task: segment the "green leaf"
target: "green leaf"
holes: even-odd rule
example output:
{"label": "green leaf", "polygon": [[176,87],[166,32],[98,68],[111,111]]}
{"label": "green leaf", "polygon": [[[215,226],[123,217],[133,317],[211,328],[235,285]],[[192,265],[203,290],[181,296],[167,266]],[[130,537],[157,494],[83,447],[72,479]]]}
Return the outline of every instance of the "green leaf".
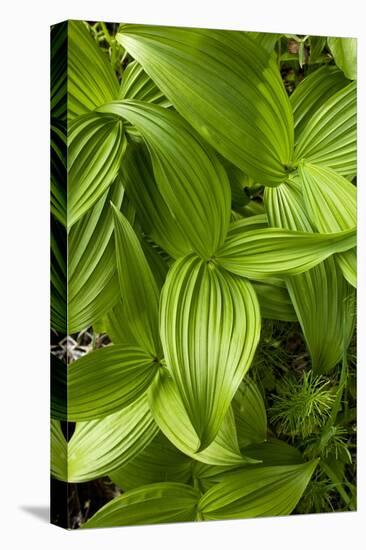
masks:
{"label": "green leaf", "polygon": [[197,505],[200,495],[197,490],[187,485],[180,483],[158,483],[132,490],[127,492],[121,496],[114,499],[101,508],[97,513],[81,527],[86,528],[111,527],[130,525],[144,525],[149,524],[193,521],[196,516]]}
{"label": "green leaf", "polygon": [[223,241],[226,235],[230,216],[230,187],[225,170],[212,150],[201,142],[200,136],[176,113],[155,105],[128,100],[121,102],[114,102],[99,108],[100,112],[121,116],[134,125],[142,136],[148,148],[151,157],[155,178],[160,192],[180,228],[193,248],[202,256],[210,256]]}
{"label": "green leaf", "polygon": [[[306,208],[309,218],[318,231],[323,232],[337,232],[346,229],[356,227],[357,221],[356,200],[356,187],[346,179],[331,169],[310,164],[301,163],[299,169]],[[352,286],[356,287],[356,271],[357,267],[356,254],[356,250],[353,249],[336,256],[334,256],[345,277]]]}
{"label": "green leaf", "polygon": [[130,145],[125,156],[121,173],[122,181],[128,195],[135,207],[139,221],[143,230],[152,240],[166,251],[171,257],[179,257],[192,251],[192,247],[186,237],[185,232],[181,230],[163,198],[157,186],[154,176],[151,161],[147,149],[142,144],[137,146]]}
{"label": "green leaf", "polygon": [[262,461],[263,466],[277,466],[301,464],[304,461],[301,452],[295,447],[291,446],[285,442],[277,439],[270,439],[258,444],[253,444],[244,448],[243,451],[246,455],[254,459]]}
{"label": "green leaf", "polygon": [[64,123],[57,120],[52,120],[51,127],[51,212],[55,217],[63,226],[67,226],[67,167],[66,169],[67,144],[66,127]]}
{"label": "green leaf", "polygon": [[117,270],[121,294],[130,328],[141,348],[155,357],[160,356],[161,347],[159,334],[158,323],[159,292],[156,283],[137,237],[131,225],[121,212],[120,213],[112,203],[114,216]]}
{"label": "green leaf", "polygon": [[77,115],[81,115],[93,110],[97,107],[118,97],[118,81],[109,62],[108,58],[105,54],[93,39],[89,33],[86,24],[82,21],[68,21],[68,116],[74,119]]}
{"label": "green leaf", "polygon": [[160,432],[150,444],[135,458],[120,469],[109,474],[110,479],[125,491],[148,484],[166,481],[173,481],[182,483],[186,483],[191,479],[192,473],[192,459],[185,455],[172,445],[168,439]]}
{"label": "green leaf", "polygon": [[230,230],[225,244],[216,252],[215,259],[218,264],[234,274],[244,277],[259,279],[264,279],[268,277],[294,275],[307,271],[335,253],[344,251],[354,247],[356,243],[356,230],[352,229],[336,233],[323,234],[289,230],[277,228],[270,228],[249,230],[245,229],[238,231],[234,228]]}
{"label": "green leaf", "polygon": [[256,443],[261,443],[267,439],[267,419],[265,407],[263,399],[258,387],[252,379],[246,377],[240,385],[233,399],[232,405],[236,423],[238,437],[238,441],[240,448]]}
{"label": "green leaf", "polygon": [[51,328],[62,334],[66,334],[67,330],[67,267],[66,263],[67,253],[67,235],[65,227],[51,215],[51,275]]}
{"label": "green leaf", "polygon": [[118,173],[127,143],[124,133],[122,120],[118,117],[93,112],[75,119],[69,126],[68,147],[68,225],[69,229],[84,214],[92,207],[114,181]]}
{"label": "green leaf", "polygon": [[68,42],[67,38],[68,30],[68,22],[64,21],[51,27],[51,41],[50,39],[51,53],[50,73],[51,81],[51,98],[50,103],[52,124],[56,120],[65,122],[67,117],[67,57]]}
{"label": "green leaf", "polygon": [[65,438],[61,429],[61,425],[59,421],[51,418],[51,476],[59,480],[63,481],[67,481],[68,456],[67,455],[67,443]]}
{"label": "green leaf", "polygon": [[[313,369],[318,372],[326,372],[333,368],[342,357],[344,344],[343,331],[344,320],[347,316],[348,303],[352,298],[353,292],[342,276],[333,257],[330,257],[305,273],[287,279],[287,286],[311,356]],[[312,232],[313,228],[309,220],[305,206],[301,186],[297,177],[296,181],[292,180],[274,189],[266,189],[264,198],[269,221],[275,227],[282,227],[297,230]],[[346,339],[348,343],[352,333],[352,327],[348,326]]]}
{"label": "green leaf", "polygon": [[51,354],[50,358],[51,366],[51,418],[57,420],[66,420],[67,416],[67,368],[65,363],[52,353]]}
{"label": "green leaf", "polygon": [[322,106],[324,102],[330,98],[337,92],[346,86],[350,82],[344,77],[343,73],[334,66],[325,65],[305,77],[296,88],[290,97],[294,117],[295,131],[295,138],[297,142],[308,122]]}
{"label": "green leaf", "polygon": [[147,390],[157,372],[158,366],[153,357],[139,348],[128,346],[113,345],[88,353],[70,365],[68,369],[68,415],[69,421],[80,421],[91,420],[109,415],[131,404]]}
{"label": "green leaf", "polygon": [[87,481],[99,478],[120,467],[139,454],[154,438],[158,432],[158,428],[152,417],[145,394],[126,408],[101,419],[77,423],[74,433],[68,445],[68,482],[75,483]]}
{"label": "green leaf", "polygon": [[170,107],[171,104],[143,69],[140,64],[133,60],[126,68],[123,73],[118,99],[135,99],[149,103],[154,103],[162,106],[163,107]]}
{"label": "green leaf", "polygon": [[160,307],[160,331],[165,358],[171,370],[183,403],[192,424],[201,442],[200,451],[212,442],[217,434],[237,388],[250,366],[259,339],[260,327],[260,315],[258,302],[254,291],[249,282],[240,279],[223,272],[212,263],[192,255],[176,261],[168,275],[162,291]]}
{"label": "green leaf", "polygon": [[292,302],[285,284],[281,286],[270,284],[266,282],[252,281],[252,285],[256,293],[260,307],[261,314],[262,318],[283,321],[296,321],[297,317]]}
{"label": "green leaf", "polygon": [[[262,461],[260,467],[292,465],[304,463],[304,461],[300,452],[295,448],[282,441],[275,439],[247,446],[243,450],[244,453],[254,459]],[[196,462],[193,466],[193,472],[194,478],[198,480],[200,489],[205,492],[214,485],[224,480],[229,472],[241,472],[245,468],[252,469],[252,465],[241,466],[235,465],[230,467],[226,466],[214,466]]]}
{"label": "green leaf", "polygon": [[336,64],[350,80],[355,80],[357,77],[357,39],[353,38],[344,38],[328,37],[328,45]]}
{"label": "green leaf", "polygon": [[296,506],[313,474],[318,460],[302,464],[296,465],[259,467],[253,466],[234,473],[228,473],[225,479],[211,488],[201,499],[199,505],[199,511],[204,520],[245,518],[286,515],[290,514]]}
{"label": "green leaf", "polygon": [[246,33],[248,37],[252,39],[254,43],[259,44],[267,51],[270,53],[272,53],[277,42],[281,38],[282,34],[275,33],[261,32],[252,32],[250,31]]}
{"label": "green leaf", "polygon": [[303,159],[310,163],[326,166],[335,170],[343,176],[354,176],[357,170],[356,161],[356,129],[357,125],[356,114],[356,83],[352,82],[327,99],[309,119],[302,132],[295,150],[295,160],[299,161]]}
{"label": "green leaf", "polygon": [[115,247],[113,233],[113,214],[110,207],[111,200],[128,218],[132,222],[134,218],[134,212],[121,184],[118,178],[97,202],[70,230],[68,242],[68,323],[69,333],[75,333],[92,325],[104,315],[120,300],[119,285],[116,271],[115,258]]}
{"label": "green leaf", "polygon": [[257,181],[270,185],[279,183],[284,179],[286,172],[285,166],[291,161],[293,142],[293,123],[291,110],[278,69],[269,52],[246,34],[241,32],[137,25],[122,25],[116,38],[141,65],[175,107],[201,135],[205,139],[225,157]]}
{"label": "green leaf", "polygon": [[200,444],[198,437],[190,421],[173,380],[167,371],[160,370],[158,378],[154,380],[149,391],[149,401],[152,413],[159,427],[172,444],[185,454],[198,461],[210,464],[229,466],[246,463],[248,459],[240,454],[237,438],[234,417],[230,407],[215,439],[207,448],[200,452],[196,452]]}

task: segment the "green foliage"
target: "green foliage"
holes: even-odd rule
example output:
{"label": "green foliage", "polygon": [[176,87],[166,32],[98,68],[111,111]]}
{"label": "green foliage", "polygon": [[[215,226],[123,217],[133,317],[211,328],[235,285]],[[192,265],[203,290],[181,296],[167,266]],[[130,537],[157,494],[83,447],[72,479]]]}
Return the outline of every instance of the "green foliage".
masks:
{"label": "green foliage", "polygon": [[[356,266],[356,91],[353,42],[318,37],[70,21],[52,30],[51,128],[51,323],[53,331],[51,422],[51,474],[57,480],[77,484],[108,477],[123,491],[83,523],[85,528],[124,525],[281,515],[355,508],[355,354],[354,343]],[[69,351],[73,334],[88,330],[94,343],[74,356]],[[67,366],[55,355],[66,357]]]}

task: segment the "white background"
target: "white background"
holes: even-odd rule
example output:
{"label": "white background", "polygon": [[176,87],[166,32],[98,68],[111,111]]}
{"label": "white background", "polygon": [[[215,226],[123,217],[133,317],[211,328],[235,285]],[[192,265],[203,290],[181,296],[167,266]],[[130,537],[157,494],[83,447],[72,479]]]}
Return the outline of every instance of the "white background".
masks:
{"label": "white background", "polygon": [[[10,1],[2,5],[0,32],[1,47],[0,92],[1,161],[0,166],[0,240],[1,313],[0,352],[1,386],[0,408],[0,541],[2,548],[77,549],[95,549],[115,545],[122,549],[157,548],[243,548],[319,549],[324,548],[357,550],[364,546],[366,513],[365,446],[366,365],[365,360],[365,220],[365,109],[366,104],[365,67],[365,16],[362,12],[363,1],[313,0],[223,1],[215,5],[209,0],[160,1],[148,0],[94,0]],[[359,43],[359,237],[359,370],[358,377],[359,399],[359,434],[358,513],[350,513],[267,519],[70,532],[49,525],[47,521],[49,490],[49,440],[48,436],[49,382],[48,362],[49,284],[48,262],[49,246],[49,25],[67,18],[227,28],[249,30],[359,37]]]}

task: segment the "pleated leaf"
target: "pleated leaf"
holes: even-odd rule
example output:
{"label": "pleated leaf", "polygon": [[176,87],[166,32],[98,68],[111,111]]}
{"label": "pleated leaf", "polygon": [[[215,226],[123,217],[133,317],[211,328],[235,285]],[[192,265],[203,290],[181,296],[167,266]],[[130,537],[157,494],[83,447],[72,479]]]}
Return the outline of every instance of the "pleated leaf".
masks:
{"label": "pleated leaf", "polygon": [[138,525],[185,522],[194,520],[196,516],[197,505],[200,495],[196,489],[181,483],[166,483],[153,484],[126,492],[121,496],[114,499],[96,512],[92,518],[87,521],[83,528],[93,528]]}
{"label": "pleated leaf", "polygon": [[51,361],[51,418],[57,420],[66,420],[67,416],[67,365],[51,352],[50,363]]}
{"label": "pleated leaf", "polygon": [[[357,222],[356,199],[356,187],[346,179],[331,169],[315,165],[302,163],[299,168],[299,172],[301,177],[303,194],[308,215],[316,229],[321,232],[336,232],[349,228],[356,227]],[[335,256],[335,258],[345,277],[352,286],[356,287],[356,272],[357,268],[356,253],[356,248]]]}
{"label": "pleated leaf", "polygon": [[225,170],[212,150],[203,144],[195,131],[176,113],[158,106],[135,101],[126,100],[105,105],[98,111],[121,116],[134,125],[142,136],[148,148],[151,157],[155,179],[160,192],[186,238],[197,252],[206,257],[211,255],[223,241],[226,235],[230,216],[230,187]]}
{"label": "pleated leaf", "polygon": [[283,286],[279,286],[271,284],[266,284],[268,282],[252,281],[252,285],[256,293],[260,307],[261,314],[262,318],[283,321],[296,321],[297,317],[292,302],[285,284]]}
{"label": "pleated leaf", "polygon": [[52,121],[56,120],[65,122],[67,117],[67,57],[68,42],[67,38],[68,32],[68,21],[51,26],[51,38],[50,42],[51,52],[50,73],[51,81],[51,96],[50,100],[51,116]]}
{"label": "pleated leaf", "polygon": [[163,107],[169,107],[171,104],[143,69],[141,65],[135,61],[129,63],[123,73],[118,99],[135,99],[149,103],[154,103],[162,106]]}
{"label": "pleated leaf", "polygon": [[234,397],[232,404],[237,429],[238,441],[240,448],[256,443],[261,443],[267,439],[267,417],[263,398],[258,387],[252,379],[246,377],[240,385]]}
{"label": "pleated leaf", "polygon": [[65,227],[53,216],[51,216],[51,260],[50,264],[51,270],[50,276],[51,282],[51,328],[62,334],[67,334],[67,267],[66,263],[67,259],[67,235]]}
{"label": "pleated leaf", "polygon": [[[305,338],[312,362],[313,370],[320,372],[326,372],[333,368],[342,357],[344,342],[348,342],[351,336],[353,328],[353,323],[348,323],[346,337],[344,341],[344,320],[349,317],[348,310],[353,294],[352,288],[348,285],[341,273],[333,257],[329,258],[305,273],[287,279],[287,287]],[[275,227],[283,227],[291,229],[312,232],[313,228],[309,220],[305,206],[301,187],[297,177],[297,181],[289,181],[275,189],[266,189],[264,198],[269,221]]]}
{"label": "pleated leaf", "polygon": [[199,511],[204,520],[246,518],[269,516],[289,515],[295,508],[312,476],[318,461],[314,461],[297,465],[258,467],[245,468],[239,472],[227,474],[227,477],[207,491],[200,500]]}
{"label": "pleated leaf", "polygon": [[51,462],[51,476],[59,480],[63,481],[67,481],[68,456],[67,455],[67,443],[62,431],[60,421],[51,418]]}
{"label": "pleated leaf", "polygon": [[308,162],[329,167],[335,170],[343,176],[354,176],[357,170],[356,161],[356,83],[352,82],[347,86],[331,96],[313,115],[308,121],[302,132],[295,150],[295,159],[300,160],[304,159]]}
{"label": "pleated leaf", "polygon": [[129,146],[128,150],[124,159],[121,174],[122,181],[128,195],[136,209],[138,219],[144,232],[157,244],[165,250],[171,257],[180,257],[192,251],[192,247],[168,207],[159,190],[154,177],[151,161],[147,150],[142,144],[138,146]]}
{"label": "pleated leaf", "polygon": [[171,368],[180,395],[193,426],[201,442],[200,449],[207,447],[215,438],[237,388],[250,366],[259,339],[260,327],[260,315],[258,302],[254,290],[248,281],[241,280],[221,271],[215,265],[192,255],[176,261],[168,275],[162,291],[160,310],[160,330],[165,359]]}
{"label": "pleated leaf", "polygon": [[184,454],[171,444],[169,440],[160,432],[150,444],[138,456],[121,468],[109,474],[112,481],[125,491],[148,484],[166,481],[171,481],[185,483],[191,479],[192,473],[192,459]]}
{"label": "pleated leaf", "polygon": [[354,247],[356,243],[356,230],[352,229],[336,233],[308,233],[301,231],[294,231],[277,228],[258,229],[229,232],[228,237],[222,248],[217,251],[215,257],[218,264],[234,274],[255,279],[265,279],[265,277],[295,275],[307,271],[335,253],[342,252]]}
{"label": "pleated leaf", "polygon": [[69,333],[75,333],[92,325],[110,310],[120,299],[119,285],[116,271],[113,216],[110,206],[110,200],[133,222],[134,218],[134,212],[118,178],[97,202],[70,230],[68,242],[68,319]]}
{"label": "pleated leaf", "polygon": [[173,445],[185,454],[198,461],[210,464],[229,466],[241,464],[248,462],[247,458],[241,455],[238,444],[234,417],[230,407],[213,442],[201,452],[197,452],[200,442],[187,414],[174,382],[167,371],[160,370],[157,378],[153,382],[149,391],[149,401],[152,413],[160,429]]}
{"label": "pleated leaf", "polygon": [[139,454],[154,438],[158,432],[158,428],[152,417],[145,394],[126,408],[101,419],[77,423],[74,433],[68,445],[68,481],[72,483],[88,481],[105,476],[111,471],[117,469]]}
{"label": "pleated leaf", "polygon": [[[296,465],[304,462],[301,454],[297,448],[293,447],[282,441],[275,439],[247,446],[243,450],[247,455],[261,461],[260,467],[273,466]],[[215,466],[196,462],[193,466],[193,472],[194,478],[198,480],[200,489],[205,492],[214,485],[226,479],[229,472],[239,472],[246,468],[251,469],[254,465],[240,466]]]}
{"label": "pleated leaf", "polygon": [[51,212],[60,223],[65,226],[67,225],[67,170],[66,166],[67,144],[66,127],[64,123],[57,120],[52,120],[51,127]]}
{"label": "pleated leaf", "polygon": [[342,72],[336,66],[325,65],[305,77],[296,88],[290,97],[294,117],[295,133],[295,138],[297,142],[308,122],[327,100],[349,83]]}
{"label": "pleated leaf", "polygon": [[92,207],[114,181],[118,173],[127,143],[125,139],[122,120],[118,117],[98,114],[94,112],[77,118],[69,126],[68,147],[68,222],[69,229],[84,214]]}
{"label": "pleated leaf", "polygon": [[125,311],[130,328],[141,348],[155,357],[159,355],[161,347],[159,333],[158,320],[159,292],[155,280],[137,237],[126,217],[113,206],[116,252],[116,259],[119,283]]}
{"label": "pleated leaf", "polygon": [[91,420],[112,414],[129,405],[146,392],[156,374],[158,366],[151,355],[137,347],[113,345],[88,353],[76,361],[72,362],[68,369],[68,415],[69,421],[82,421]]}
{"label": "pleated leaf", "polygon": [[118,81],[116,76],[113,71],[107,56],[101,49],[91,36],[88,31],[86,24],[82,21],[68,21],[68,115],[71,119],[79,115],[85,114],[93,110],[97,107],[118,97]]}
{"label": "pleated leaf", "polygon": [[243,452],[248,456],[254,459],[262,461],[263,466],[278,466],[300,464],[304,462],[301,452],[297,448],[290,445],[283,441],[276,439],[270,439],[267,441],[250,445],[244,447]]}
{"label": "pleated leaf", "polygon": [[357,77],[357,39],[353,38],[328,37],[327,42],[336,64],[350,80],[355,80]]}
{"label": "pleated leaf", "polygon": [[285,166],[290,162],[293,143],[293,123],[291,109],[277,68],[268,51],[249,37],[246,33],[211,30],[135,25],[123,25],[116,37],[123,46],[141,65],[175,107],[202,136],[226,158],[256,180],[269,185],[281,182],[286,174]]}

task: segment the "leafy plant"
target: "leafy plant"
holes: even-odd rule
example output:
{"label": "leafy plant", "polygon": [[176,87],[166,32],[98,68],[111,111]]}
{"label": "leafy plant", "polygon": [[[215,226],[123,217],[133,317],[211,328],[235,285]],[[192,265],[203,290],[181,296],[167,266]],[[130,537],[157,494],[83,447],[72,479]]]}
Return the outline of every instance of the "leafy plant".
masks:
{"label": "leafy plant", "polygon": [[[356,89],[352,43],[337,44],[334,39],[241,32],[69,21],[52,29],[51,119],[52,315],[53,340],[51,430],[51,471],[53,478],[77,488],[79,484],[107,478],[116,485],[115,497],[87,520],[69,521],[87,527],[252,517],[355,507],[354,462],[353,452],[355,395],[350,386],[355,374],[347,359],[355,325],[356,249]],[[68,345],[87,330],[92,339],[91,350],[75,360]],[[288,62],[297,74],[289,87]],[[343,462],[341,470],[334,466],[334,459]]]}

